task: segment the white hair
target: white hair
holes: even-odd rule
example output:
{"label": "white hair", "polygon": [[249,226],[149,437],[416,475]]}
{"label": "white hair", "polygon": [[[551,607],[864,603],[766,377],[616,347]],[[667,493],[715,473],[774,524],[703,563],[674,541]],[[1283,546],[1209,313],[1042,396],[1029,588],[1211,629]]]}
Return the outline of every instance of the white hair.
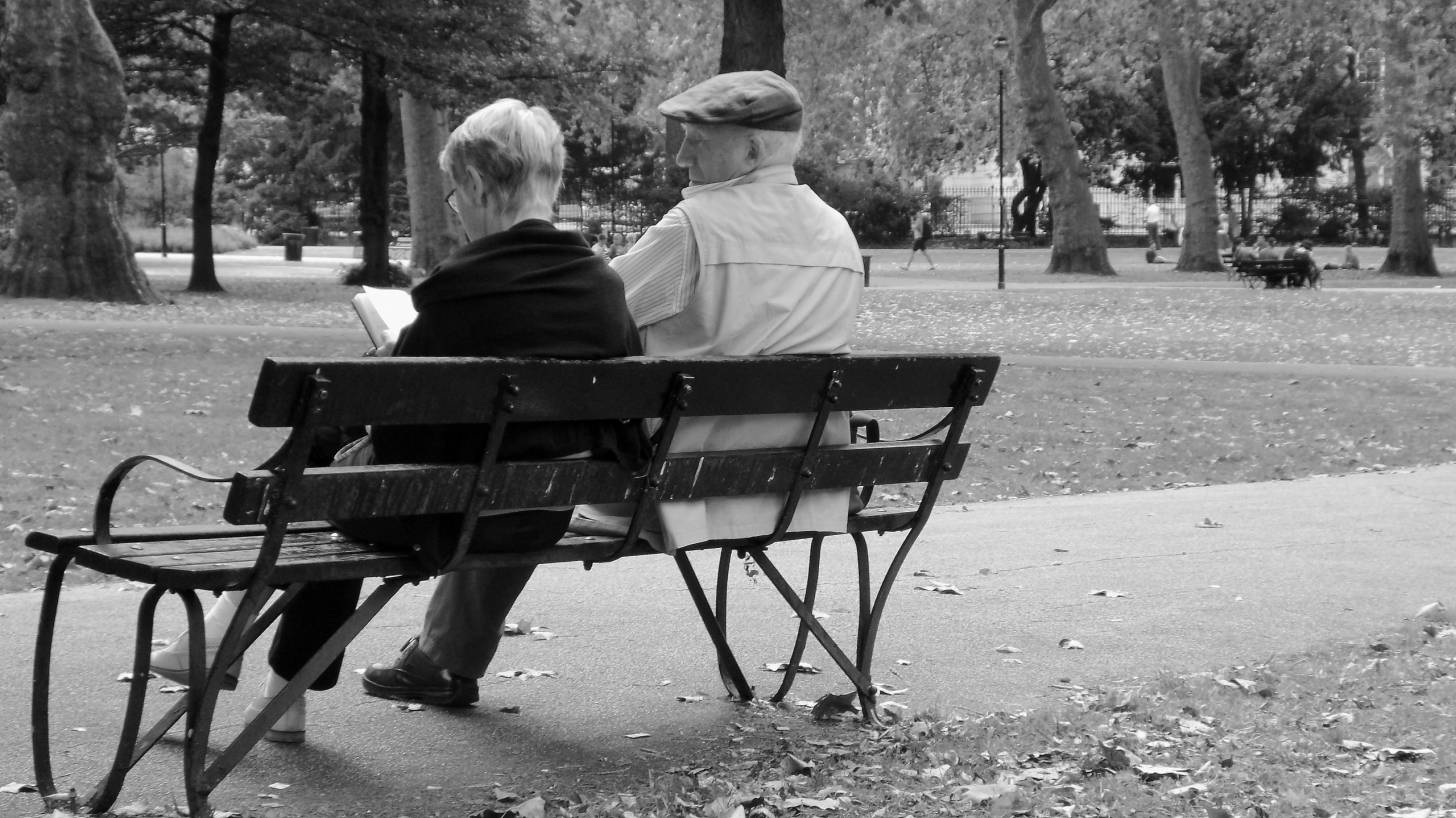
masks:
{"label": "white hair", "polygon": [[750,129],[750,138],[756,142],[758,153],[758,166],[781,164],[792,164],[797,157],[802,145],[802,131],[783,131]]}
{"label": "white hair", "polygon": [[538,106],[529,107],[519,100],[506,98],[496,101],[473,113],[451,133],[439,159],[442,170],[457,182],[465,177],[469,168],[477,171],[505,203],[517,208],[535,205],[550,207],[554,202],[561,186],[565,155],[562,133],[549,112]]}

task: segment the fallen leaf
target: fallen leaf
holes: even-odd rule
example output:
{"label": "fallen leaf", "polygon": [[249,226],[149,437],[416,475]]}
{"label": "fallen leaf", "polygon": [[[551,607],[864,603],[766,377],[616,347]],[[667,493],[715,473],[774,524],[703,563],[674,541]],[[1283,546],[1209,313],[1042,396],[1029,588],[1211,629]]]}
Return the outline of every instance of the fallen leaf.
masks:
{"label": "fallen leaf", "polygon": [[1068,650],[1082,650],[1086,648],[1083,644],[1076,640],[1068,638],[1063,638],[1058,642],[1059,647]]}
{"label": "fallen leaf", "polygon": [[1018,792],[1018,788],[1012,784],[995,783],[991,784],[974,784],[957,788],[956,792],[963,799],[974,805],[986,804],[1004,796],[1012,795]]}
{"label": "fallen leaf", "polygon": [[832,719],[846,712],[858,713],[857,694],[852,692],[844,694],[825,694],[818,699],[813,706],[812,715],[815,721],[820,721]]}
{"label": "fallen leaf", "polygon": [[1195,527],[1209,529],[1222,528],[1223,524],[1214,521],[1207,517],[1205,517],[1202,522],[1195,524]]}
{"label": "fallen leaf", "polygon": [[696,703],[704,700],[705,696],[701,694],[697,694],[695,695],[679,695],[676,697],[677,701],[685,703]]}
{"label": "fallen leaf", "polygon": [[998,653],[1013,654],[1023,652],[1019,648],[1009,645],[1003,644],[993,649]]}
{"label": "fallen leaf", "polygon": [[503,818],[545,818],[546,812],[546,804],[542,796],[535,796],[513,806],[502,814]]}
{"label": "fallen leaf", "polygon": [[1134,764],[1132,770],[1145,780],[1154,780],[1160,778],[1168,778],[1185,777],[1191,774],[1191,769],[1161,765],[1143,764]]}
{"label": "fallen leaf", "polygon": [[806,761],[789,752],[781,763],[780,766],[785,776],[800,775],[809,775],[813,773],[816,768],[816,764],[810,761]]}
{"label": "fallen leaf", "polygon": [[1436,754],[1432,749],[1424,748],[1386,747],[1379,750],[1376,756],[1384,760],[1401,761],[1414,761],[1425,759],[1434,758]]}
{"label": "fallen leaf", "polygon": [[1088,595],[1095,596],[1100,596],[1110,598],[1123,598],[1128,597],[1127,593],[1119,591],[1106,589],[1091,590]]}
{"label": "fallen leaf", "polygon": [[638,732],[634,733],[626,734],[625,737],[632,740],[648,737],[652,734],[645,732]]}
{"label": "fallen leaf", "polygon": [[[772,672],[782,673],[788,671],[789,665],[787,662],[765,663],[762,669]],[[802,662],[797,665],[797,672],[804,674],[817,674],[821,672],[819,668],[807,663]]]}
{"label": "fallen leaf", "polygon": [[953,585],[936,581],[934,581],[929,584],[914,586],[918,590],[923,590],[941,594],[952,595],[963,595],[962,591]]}
{"label": "fallen leaf", "polygon": [[498,712],[509,714],[519,714],[521,711],[521,705],[508,705],[498,708]]}
{"label": "fallen leaf", "polygon": [[789,798],[784,801],[782,806],[786,810],[804,807],[823,810],[835,810],[839,808],[839,799],[835,798],[820,799],[804,798]]}
{"label": "fallen leaf", "polygon": [[34,785],[12,782],[8,784],[0,787],[0,793],[11,794],[30,793],[38,791]]}
{"label": "fallen leaf", "polygon": [[521,669],[516,669],[498,672],[495,676],[503,678],[518,678],[527,679],[543,677],[556,678],[558,676],[557,672],[549,670]]}
{"label": "fallen leaf", "polygon": [[1416,618],[1429,621],[1444,622],[1449,621],[1449,615],[1443,603],[1436,601],[1421,607],[1416,614]]}

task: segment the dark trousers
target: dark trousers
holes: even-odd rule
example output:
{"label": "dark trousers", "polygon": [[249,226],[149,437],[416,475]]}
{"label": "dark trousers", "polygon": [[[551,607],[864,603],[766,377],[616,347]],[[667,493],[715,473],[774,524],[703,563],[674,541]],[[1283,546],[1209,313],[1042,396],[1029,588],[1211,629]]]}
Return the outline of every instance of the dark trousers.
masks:
{"label": "dark trousers", "polygon": [[[355,610],[362,588],[362,579],[308,583],[282,615],[269,654],[269,666],[281,677],[291,679]],[[473,533],[470,549],[471,553],[517,553],[551,546],[565,534],[572,511],[535,510],[481,517]],[[435,537],[454,526],[440,526],[438,518],[379,518],[336,522],[337,527],[349,536],[382,546],[413,550],[412,544],[422,542],[421,535]],[[309,687],[314,690],[328,690],[337,683],[343,659],[342,653]],[[505,613],[524,586],[523,581],[511,584],[514,592],[510,600],[499,600],[496,606]]]}

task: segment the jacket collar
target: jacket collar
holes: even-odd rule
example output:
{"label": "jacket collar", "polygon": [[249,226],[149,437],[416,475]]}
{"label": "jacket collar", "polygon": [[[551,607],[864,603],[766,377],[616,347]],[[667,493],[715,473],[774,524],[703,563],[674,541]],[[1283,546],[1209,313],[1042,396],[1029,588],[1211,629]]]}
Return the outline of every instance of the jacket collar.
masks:
{"label": "jacket collar", "polygon": [[786,184],[790,185],[798,184],[797,178],[792,166],[788,164],[775,164],[761,167],[741,176],[719,182],[688,186],[681,191],[684,198],[691,198],[707,192],[754,183]]}

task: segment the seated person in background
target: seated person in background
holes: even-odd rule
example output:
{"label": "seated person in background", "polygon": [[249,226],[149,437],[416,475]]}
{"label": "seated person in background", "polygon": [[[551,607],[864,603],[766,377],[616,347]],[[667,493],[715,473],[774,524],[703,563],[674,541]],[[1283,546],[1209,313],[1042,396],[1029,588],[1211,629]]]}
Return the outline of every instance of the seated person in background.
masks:
{"label": "seated person in background", "polygon": [[1233,250],[1233,258],[1235,262],[1253,260],[1257,258],[1257,251],[1255,247],[1253,236],[1246,235],[1238,246]]}
{"label": "seated person in background", "polygon": [[1313,242],[1307,238],[1291,246],[1290,258],[1304,263],[1301,272],[1293,275],[1290,281],[1291,286],[1307,286],[1318,281],[1319,268],[1312,254]]}
{"label": "seated person in background", "polygon": [[1337,267],[1331,264],[1326,264],[1325,269],[1343,269],[1356,270],[1361,269],[1360,261],[1354,250],[1353,244],[1347,244],[1344,250],[1344,254],[1341,264]]}
{"label": "seated person in background", "polygon": [[[504,356],[599,359],[641,354],[640,339],[626,307],[621,281],[576,232],[555,230],[550,221],[565,158],[561,131],[546,110],[503,98],[474,113],[450,135],[439,161],[454,190],[449,199],[469,239],[411,291],[419,317],[404,330],[392,353],[396,356]],[[362,586],[358,580],[310,583],[282,616],[269,658],[272,671],[248,713],[259,712],[354,610]],[[638,426],[611,421],[513,425],[504,440],[502,459],[536,459],[587,455],[612,459],[634,467],[644,461],[648,446]],[[489,660],[511,606],[533,573],[529,568],[450,573],[441,577],[431,604],[447,606],[479,635],[471,654]],[[375,463],[475,463],[482,453],[489,429],[483,425],[376,427],[367,439]],[[457,514],[338,521],[341,531],[364,541],[416,551],[424,570],[437,569],[452,553],[463,523]],[[483,515],[474,529],[471,550],[513,552],[551,546],[565,533],[572,512],[569,507]],[[440,671],[423,699],[437,704],[465,705],[479,698],[473,667],[460,674]],[[405,655],[425,652],[445,667],[454,667],[453,644],[427,628],[405,646]],[[302,698],[269,730],[268,739],[301,742],[306,724]],[[335,685],[342,656],[311,686],[318,691]],[[222,633],[208,616],[208,643],[216,644]],[[232,611],[220,615],[224,628]]]}
{"label": "seated person in background", "polygon": [[1255,244],[1256,256],[1258,260],[1275,260],[1280,259],[1282,255],[1280,250],[1275,246],[1267,241],[1264,235],[1260,234],[1256,240]]}
{"label": "seated person in background", "polygon": [[[685,138],[675,160],[689,172],[683,200],[612,265],[625,285],[629,310],[641,332],[645,354],[657,356],[827,354],[848,353],[862,287],[859,247],[845,219],[796,178],[792,165],[801,143],[802,102],[793,85],[768,70],[720,74],[661,104],[661,113],[684,123]],[[375,664],[365,674],[364,687],[371,695],[423,701],[449,677],[481,676],[500,636],[440,600],[438,590],[427,612],[425,630],[449,636],[433,642],[453,644],[458,660],[438,651],[407,650],[392,666]],[[660,504],[660,518],[645,535],[663,550],[719,538],[742,538],[771,534],[783,505],[782,495],[762,495]],[[743,418],[691,417],[681,420],[671,446],[673,452],[801,445],[812,425],[812,416],[794,414]],[[789,530],[796,532],[844,532],[850,503],[848,490],[807,491],[797,508]],[[627,521],[604,508],[586,524],[572,528],[593,533],[625,533]],[[835,412],[824,434],[825,445],[849,443],[848,412]]]}

